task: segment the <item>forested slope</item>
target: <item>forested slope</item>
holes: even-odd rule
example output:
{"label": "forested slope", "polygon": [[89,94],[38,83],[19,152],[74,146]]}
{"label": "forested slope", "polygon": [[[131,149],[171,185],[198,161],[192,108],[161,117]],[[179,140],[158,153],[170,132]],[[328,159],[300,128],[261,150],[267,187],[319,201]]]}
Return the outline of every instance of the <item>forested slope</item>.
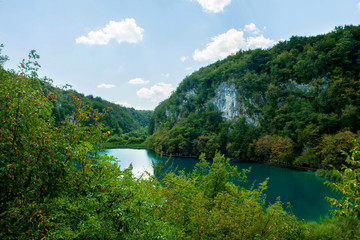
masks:
{"label": "forested slope", "polygon": [[147,148],[167,153],[187,155],[199,155],[202,151],[211,157],[218,150],[230,157],[243,160],[268,161],[275,164],[314,167],[340,166],[342,161],[340,149],[346,150],[351,148],[353,139],[359,137],[360,123],[360,83],[359,79],[360,65],[360,26],[355,26],[338,27],[328,34],[309,37],[293,36],[287,41],[280,42],[270,49],[261,49],[242,51],[201,69],[185,78],[173,94],[156,108],[149,124],[150,136],[147,140]]}
{"label": "forested slope", "polygon": [[61,122],[67,116],[71,114],[74,110],[74,97],[79,98],[81,101],[95,109],[96,109],[100,112],[107,112],[106,116],[102,121],[105,125],[109,126],[113,131],[113,132],[118,134],[123,133],[127,133],[148,125],[152,112],[147,110],[135,110],[134,108],[130,108],[124,107],[114,103],[109,102],[99,97],[94,97],[91,95],[86,96],[71,89],[69,90],[60,90],[59,88],[57,92],[58,96],[58,101],[56,102],[56,106],[54,106],[53,113],[55,117],[55,122]]}
{"label": "forested slope", "polygon": [[[8,57],[2,55],[0,48],[0,239],[198,239],[359,239],[360,233],[359,164],[360,152],[356,146],[345,159],[349,166],[344,172],[335,171],[341,181],[328,183],[336,190],[344,194],[341,199],[328,199],[334,208],[334,218],[309,223],[299,220],[291,212],[286,212],[280,200],[272,204],[266,204],[267,180],[254,186],[249,190],[243,187],[248,170],[238,171],[236,167],[231,166],[229,160],[218,152],[212,162],[206,161],[204,153],[200,157],[200,161],[190,174],[170,172],[161,174],[161,167],[155,169],[154,176],[144,173],[147,178],[135,178],[130,169],[120,169],[117,164],[113,164],[114,158],[103,153],[102,143],[107,139],[109,132],[102,122],[98,122],[106,115],[86,104],[78,97],[74,97],[74,111],[65,117],[65,121],[57,122],[53,111],[58,105],[60,96],[50,88],[46,79],[40,80],[37,75],[37,56],[33,50],[18,72],[4,70],[3,64]],[[198,127],[209,127],[211,121],[219,121],[216,111],[206,110],[207,113]],[[223,125],[218,124],[220,130],[224,130]]]}
{"label": "forested slope", "polygon": [[[241,173],[227,161],[218,153],[211,167],[205,160],[197,167],[200,172],[194,172],[192,176],[169,174],[160,183],[155,176],[147,175],[146,179],[133,177],[131,169],[122,170],[114,163],[115,159],[103,153],[102,144],[109,134],[105,126],[100,121],[104,114],[84,103],[78,97],[74,98],[74,111],[58,124],[53,115],[54,103],[58,103],[58,93],[46,90],[47,81],[37,78],[37,55],[32,51],[28,62],[17,72],[3,70],[3,63],[7,58],[1,55],[0,48],[0,239],[183,239],[206,238],[237,239],[272,238],[278,235],[288,239],[311,236],[305,226],[292,214],[285,214],[279,201],[266,208],[263,193],[266,183],[261,184],[254,190],[245,190],[229,182],[232,178],[244,181],[246,170]],[[237,221],[251,212],[252,221]],[[227,213],[222,212],[222,204],[228,205],[231,210]],[[221,221],[225,214],[227,221]],[[264,229],[265,223],[268,229]]]}

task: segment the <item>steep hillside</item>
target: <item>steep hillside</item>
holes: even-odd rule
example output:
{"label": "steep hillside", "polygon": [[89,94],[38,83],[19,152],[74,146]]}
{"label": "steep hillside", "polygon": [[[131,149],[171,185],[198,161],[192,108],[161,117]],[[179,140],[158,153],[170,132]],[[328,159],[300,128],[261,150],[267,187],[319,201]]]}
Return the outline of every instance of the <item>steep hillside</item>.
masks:
{"label": "steep hillside", "polygon": [[155,109],[149,125],[150,136],[145,145],[150,149],[170,154],[197,155],[204,151],[210,157],[218,150],[233,158],[244,160],[269,161],[275,164],[317,167],[325,167],[331,164],[338,166],[342,163],[340,149],[348,150],[352,145],[352,139],[358,136],[357,132],[360,128],[360,83],[359,79],[360,65],[360,26],[346,26],[337,28],[328,34],[311,37],[294,36],[288,41],[281,42],[270,49],[264,50],[259,49],[243,51],[203,68],[184,79],[175,92]]}

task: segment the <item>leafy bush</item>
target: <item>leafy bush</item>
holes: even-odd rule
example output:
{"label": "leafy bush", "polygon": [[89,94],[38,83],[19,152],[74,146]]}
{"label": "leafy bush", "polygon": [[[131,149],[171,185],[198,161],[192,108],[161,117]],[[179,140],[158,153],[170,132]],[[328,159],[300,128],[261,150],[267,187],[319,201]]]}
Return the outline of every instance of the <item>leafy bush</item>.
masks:
{"label": "leafy bush", "polygon": [[121,142],[122,140],[123,139],[116,134],[113,135],[108,137],[110,138],[107,139],[107,142]]}
{"label": "leafy bush", "polygon": [[306,239],[309,233],[302,223],[298,221],[294,215],[285,211],[280,201],[265,207],[265,195],[263,192],[267,187],[267,180],[252,190],[247,190],[242,187],[237,186],[232,182],[240,183],[246,181],[246,174],[250,170],[237,171],[236,167],[232,167],[222,154],[218,152],[214,158],[212,164],[206,161],[204,153],[200,157],[201,161],[196,166],[194,171],[187,175],[181,173],[178,175],[171,173],[165,176],[162,181],[162,185],[168,189],[168,205],[165,209],[164,215],[164,219],[183,231],[185,237],[192,239],[271,239],[275,238],[288,239]]}
{"label": "leafy bush", "polygon": [[31,52],[29,61],[22,64],[24,68],[18,73],[5,71],[0,67],[0,218],[0,239],[153,239],[157,238],[172,239],[179,237],[176,230],[158,216],[159,209],[166,203],[163,192],[158,183],[152,180],[134,179],[130,170],[121,170],[111,162],[115,159],[101,153],[103,143],[110,132],[99,121],[104,115],[82,103],[78,97],[74,97],[74,112],[59,125],[55,125],[52,109],[55,94],[43,87],[50,82],[39,80],[35,71],[38,65],[36,61],[38,57],[35,52]]}
{"label": "leafy bush", "polygon": [[358,220],[350,218],[330,218],[326,217],[326,218],[321,220],[319,223],[315,222],[308,222],[305,226],[310,232],[308,239],[326,239],[330,240],[347,239],[360,239],[360,223]]}
{"label": "leafy bush", "polygon": [[317,147],[318,151],[317,152],[318,157],[322,159],[322,163],[321,163],[323,167],[332,166],[339,168],[341,167],[342,163],[344,163],[341,151],[350,151],[353,146],[353,139],[357,137],[357,134],[353,133],[349,131],[341,131],[334,135],[325,135],[320,143]]}
{"label": "leafy bush", "polygon": [[318,169],[315,171],[315,175],[319,176],[320,177],[326,178],[326,179],[337,182],[341,181],[341,179],[338,175],[335,170],[325,169]]}
{"label": "leafy bush", "polygon": [[346,160],[345,161],[347,165],[343,165],[344,171],[334,170],[333,173],[341,180],[337,182],[328,182],[326,183],[336,191],[342,194],[341,200],[330,198],[328,200],[332,206],[336,207],[333,211],[334,214],[340,216],[354,217],[360,220],[360,152],[358,149],[359,145],[357,144],[348,154],[344,152],[346,156]]}

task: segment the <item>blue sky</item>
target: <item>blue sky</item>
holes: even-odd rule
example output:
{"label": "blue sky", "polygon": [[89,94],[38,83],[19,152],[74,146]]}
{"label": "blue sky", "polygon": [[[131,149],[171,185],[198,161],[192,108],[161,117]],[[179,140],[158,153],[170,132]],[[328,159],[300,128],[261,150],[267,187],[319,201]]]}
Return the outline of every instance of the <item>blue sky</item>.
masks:
{"label": "blue sky", "polygon": [[55,85],[61,86],[69,83],[76,90],[87,95],[99,96],[109,101],[138,109],[154,109],[158,103],[168,97],[171,93],[185,77],[198,69],[241,49],[258,48],[268,48],[282,40],[287,40],[293,35],[308,36],[326,33],[341,25],[360,25],[360,0],[198,0],[50,0],[0,0],[0,43],[4,44],[3,54],[9,55],[10,60],[4,67],[16,70],[19,62],[26,57],[30,50],[35,49],[40,56],[40,76],[46,76],[53,79]]}

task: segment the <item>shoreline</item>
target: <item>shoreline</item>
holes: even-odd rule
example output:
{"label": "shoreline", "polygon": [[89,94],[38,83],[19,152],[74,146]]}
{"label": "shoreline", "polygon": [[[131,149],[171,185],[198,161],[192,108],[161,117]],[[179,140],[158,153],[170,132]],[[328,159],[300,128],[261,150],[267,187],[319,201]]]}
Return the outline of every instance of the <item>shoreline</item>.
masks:
{"label": "shoreline", "polygon": [[[256,161],[242,160],[230,158],[229,157],[230,161],[248,163],[255,163],[262,164],[270,166],[285,168],[290,169],[307,172],[313,172],[315,173],[318,168],[305,167],[292,165],[284,165],[276,164],[265,161]],[[164,157],[168,157],[187,158],[191,158],[198,159],[199,156],[184,155],[177,153],[179,154],[169,154],[165,153],[159,154],[152,150],[148,149],[145,148],[145,147],[142,149],[145,149],[154,153],[160,155]],[[227,156],[224,157],[228,158]]]}
{"label": "shoreline", "polygon": [[[116,148],[123,149],[136,149],[140,150],[142,149],[150,151],[159,156],[166,157],[187,158],[199,159],[197,158],[200,156],[184,155],[179,153],[173,154],[164,153],[159,154],[155,151],[148,149],[142,144],[132,144],[126,145],[118,144],[120,145],[112,144],[106,144],[105,142],[104,147],[107,149],[118,149]],[[244,163],[251,163],[264,164],[264,165],[277,167],[290,169],[300,171],[307,172],[311,172],[315,173],[316,171],[320,169],[321,168],[315,168],[299,166],[291,165],[283,165],[267,162],[269,161],[253,161],[236,159],[225,156],[225,157],[230,159],[230,161]],[[323,178],[327,179],[328,178],[322,177]]]}
{"label": "shoreline", "polygon": [[143,144],[131,144],[127,145],[119,144],[120,145],[112,144],[104,143],[103,145],[105,149],[112,149],[121,148],[125,149],[123,148],[136,149],[146,149]]}

